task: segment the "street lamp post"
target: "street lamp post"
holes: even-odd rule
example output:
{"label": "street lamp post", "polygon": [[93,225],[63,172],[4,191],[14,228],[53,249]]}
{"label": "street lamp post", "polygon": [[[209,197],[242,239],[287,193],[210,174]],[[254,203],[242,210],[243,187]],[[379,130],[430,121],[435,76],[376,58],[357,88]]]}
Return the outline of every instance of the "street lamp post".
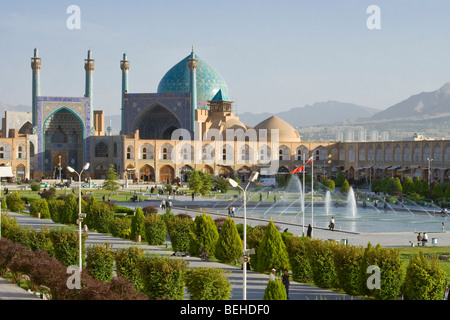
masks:
{"label": "street lamp post", "polygon": [[69,166],[67,168],[68,171],[72,173],[76,173],[78,175],[79,179],[79,217],[77,221],[79,225],[79,270],[81,273],[82,269],[82,242],[81,237],[82,239],[81,228],[81,223],[83,219],[83,217],[81,211],[81,176],[83,172],[84,171],[88,169],[90,165],[90,163],[86,163],[83,167],[79,174],[76,170]]}
{"label": "street lamp post", "polygon": [[234,180],[230,178],[228,180],[231,186],[240,188],[243,192],[244,200],[244,223],[243,230],[244,228],[243,241],[243,255],[244,253],[243,262],[243,300],[247,300],[247,293],[246,295],[247,289],[246,281],[247,275],[247,265],[249,252],[247,249],[247,236],[246,225],[247,227],[246,218],[247,218],[246,211],[246,195],[247,189],[251,182],[255,181],[257,178],[259,174],[260,173],[256,171],[251,174],[251,175],[248,182],[244,190],[235,180]]}

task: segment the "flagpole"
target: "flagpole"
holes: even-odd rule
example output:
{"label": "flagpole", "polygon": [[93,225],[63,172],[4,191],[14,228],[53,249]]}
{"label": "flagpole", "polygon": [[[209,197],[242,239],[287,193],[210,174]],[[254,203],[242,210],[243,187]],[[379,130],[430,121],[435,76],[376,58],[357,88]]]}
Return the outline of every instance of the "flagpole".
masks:
{"label": "flagpole", "polygon": [[311,168],[312,166],[311,186],[312,190],[311,191],[312,198],[311,199],[311,205],[312,219],[311,217],[312,223],[312,227],[311,238],[313,238],[314,222],[314,176],[313,172],[314,164],[313,157],[311,157]]}
{"label": "flagpole", "polygon": [[302,203],[302,212],[303,216],[302,227],[302,234],[304,237],[304,231],[305,223],[304,218],[305,220],[305,154],[303,154],[303,174],[303,187],[302,198],[303,196]]}

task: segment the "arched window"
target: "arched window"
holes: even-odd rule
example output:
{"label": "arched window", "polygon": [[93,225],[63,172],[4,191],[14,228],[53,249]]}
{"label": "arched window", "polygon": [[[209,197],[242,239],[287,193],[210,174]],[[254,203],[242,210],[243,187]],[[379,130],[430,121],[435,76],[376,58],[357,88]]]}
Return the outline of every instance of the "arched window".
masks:
{"label": "arched window", "polygon": [[126,150],[126,159],[129,160],[134,159],[134,155],[133,148],[132,146],[128,146]]}
{"label": "arched window", "polygon": [[350,146],[349,149],[349,162],[355,162],[355,154],[353,146]]}
{"label": "arched window", "polygon": [[108,157],[108,146],[103,142],[99,142],[95,147],[95,157]]}
{"label": "arched window", "polygon": [[279,147],[279,160],[283,161],[286,160],[290,160],[290,150],[287,146],[283,145],[284,146]]}

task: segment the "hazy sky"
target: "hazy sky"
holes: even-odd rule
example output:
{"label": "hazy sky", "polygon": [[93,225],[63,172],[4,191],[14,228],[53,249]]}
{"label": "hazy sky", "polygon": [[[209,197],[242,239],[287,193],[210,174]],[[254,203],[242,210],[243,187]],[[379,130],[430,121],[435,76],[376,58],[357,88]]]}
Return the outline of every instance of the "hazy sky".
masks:
{"label": "hazy sky", "polygon": [[[384,1],[346,0],[258,0],[110,1],[23,1],[3,1],[0,10],[0,43],[1,47],[0,102],[13,105],[22,104],[31,106],[31,74],[30,59],[36,46],[42,59],[41,82],[41,95],[56,96],[84,96],[84,60],[90,48],[96,63],[94,77],[94,96],[95,109],[104,110],[106,115],[120,114],[121,71],[118,65],[125,51],[131,63],[129,78],[130,92],[156,92],[159,81],[170,68],[189,54],[193,44],[197,55],[211,65],[223,76],[228,85],[230,99],[237,101],[237,112],[276,112],[328,100],[353,103],[380,109],[384,109],[414,94],[437,89],[450,80],[450,0],[388,0]],[[80,7],[80,29],[70,30],[65,23],[71,15],[66,12],[70,4]],[[365,11],[371,4],[380,7],[380,30],[370,30],[365,22],[373,15]]]}

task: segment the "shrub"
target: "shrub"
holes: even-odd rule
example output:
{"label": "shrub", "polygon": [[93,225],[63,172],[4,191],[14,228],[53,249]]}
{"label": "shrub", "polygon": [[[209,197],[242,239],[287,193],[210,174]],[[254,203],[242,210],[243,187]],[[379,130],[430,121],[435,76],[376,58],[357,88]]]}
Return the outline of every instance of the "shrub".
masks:
{"label": "shrub", "polygon": [[66,224],[76,224],[76,220],[78,219],[79,207],[78,201],[77,201],[76,197],[72,194],[70,194],[64,202],[63,206],[61,208],[60,206],[59,218],[61,223]]}
{"label": "shrub", "polygon": [[45,189],[39,193],[42,199],[51,200],[49,199],[54,199],[56,194],[56,189],[54,188],[47,189]]}
{"label": "shrub", "polygon": [[137,236],[140,234],[141,238],[145,238],[145,226],[144,215],[142,210],[139,206],[136,210],[135,214],[132,219],[131,226],[131,238],[132,240],[136,240]]}
{"label": "shrub", "polygon": [[15,191],[6,196],[6,201],[7,207],[10,211],[14,212],[18,212],[22,210],[25,210],[24,202],[23,201],[20,197],[17,191]]}
{"label": "shrub", "polygon": [[51,199],[46,201],[48,202],[47,203],[52,221],[55,222],[61,222],[60,213],[62,210],[63,205],[64,207],[64,202],[63,200]]}
{"label": "shrub", "polygon": [[292,272],[293,280],[304,283],[312,282],[312,271],[307,252],[307,243],[311,239],[308,237],[290,237],[286,243],[286,247]]}
{"label": "shrub", "polygon": [[289,269],[289,259],[287,254],[286,247],[281,237],[280,233],[275,226],[272,220],[270,220],[268,226],[265,231],[264,236],[258,248],[257,257],[257,263],[256,267],[259,272],[265,272],[273,268],[278,270],[285,269]]}
{"label": "shrub", "polygon": [[131,219],[126,216],[127,217],[119,217],[115,216],[109,223],[109,232],[115,237],[119,237],[125,239],[129,239],[130,234],[131,230]]}
{"label": "shrub", "polygon": [[177,216],[166,220],[167,231],[171,242],[173,251],[185,252],[189,252],[190,235],[192,231],[193,226],[193,222],[190,218],[188,219],[181,217]]}
{"label": "shrub", "polygon": [[34,191],[40,191],[40,184],[38,183],[34,183],[36,182],[30,184],[30,186],[31,190]]}
{"label": "shrub", "polygon": [[53,251],[52,243],[49,236],[50,229],[47,227],[41,226],[39,231],[36,229],[31,227],[28,229],[28,233],[27,236],[29,240],[28,242],[28,246],[32,251],[43,250],[49,252]]}
{"label": "shrub", "polygon": [[337,282],[337,278],[333,258],[333,248],[334,244],[330,242],[324,242],[320,240],[311,240],[308,244],[308,249],[307,249],[309,260],[311,267],[314,284],[319,287],[324,288],[330,288],[336,286]]}
{"label": "shrub", "polygon": [[102,202],[97,202],[91,205],[90,212],[86,216],[85,220],[84,220],[86,224],[90,229],[94,229],[101,233],[108,233],[110,225],[114,218],[114,212],[112,207],[106,203]]}
{"label": "shrub", "polygon": [[51,217],[48,205],[46,200],[44,199],[37,199],[33,201],[32,201],[29,208],[29,211],[32,216],[37,217],[39,212],[40,214],[40,218],[45,219],[49,218]]}
{"label": "shrub", "polygon": [[407,300],[442,300],[444,294],[446,283],[446,276],[439,264],[439,260],[435,257],[431,257],[430,259],[426,258],[421,250],[420,252],[412,257],[408,265],[402,290]]}
{"label": "shrub", "polygon": [[149,245],[159,245],[164,244],[166,239],[166,235],[167,231],[165,222],[159,214],[147,214],[144,218],[145,234],[145,238]]}
{"label": "shrub", "polygon": [[263,239],[264,235],[265,227],[261,226],[256,226],[252,228],[250,227],[247,228],[247,245],[249,249],[255,249],[255,253],[250,255],[251,266],[256,266],[257,264],[258,259],[259,245]]}
{"label": "shrub", "polygon": [[354,295],[358,295],[358,276],[364,253],[364,247],[349,246],[342,244],[334,246],[334,254],[333,255],[335,268],[339,285],[347,294]]}
{"label": "shrub", "polygon": [[239,259],[242,255],[243,248],[243,244],[237,230],[234,220],[228,217],[223,224],[223,226],[216,244],[215,254],[216,258],[227,263],[234,261],[235,259]]}
{"label": "shrub", "polygon": [[[378,244],[376,247],[372,247],[370,243],[364,252],[364,256],[362,260],[361,267],[358,276],[358,281],[359,291],[361,295],[365,295],[372,296],[378,299],[384,300],[393,299],[399,294],[402,278],[400,255],[398,250],[383,248]],[[372,265],[376,266],[382,271],[380,275],[380,289],[371,289],[367,288],[367,281],[370,275],[367,272],[367,268]]]}
{"label": "shrub", "polygon": [[112,245],[109,243],[105,243],[101,245],[92,245],[87,247],[86,254],[86,267],[94,278],[99,280],[103,282],[107,282],[111,280],[113,271],[114,263],[114,253],[112,250]]}
{"label": "shrub", "polygon": [[190,300],[228,300],[231,296],[231,285],[227,276],[230,273],[218,268],[212,268],[198,267],[200,268],[189,269],[186,274],[186,288],[190,295]]}
{"label": "shrub", "polygon": [[157,208],[153,205],[148,205],[150,206],[146,206],[142,209],[144,214],[145,215],[150,214],[154,214],[158,213],[158,212]]}
{"label": "shrub", "polygon": [[282,282],[278,280],[269,280],[269,281],[266,288],[264,293],[263,300],[287,300],[287,294],[284,286]]}
{"label": "shrub", "polygon": [[197,215],[194,220],[193,230],[192,237],[190,243],[190,254],[199,256],[201,247],[205,247],[205,249],[211,257],[215,252],[215,248],[219,235],[215,224],[211,216],[205,214]]}
{"label": "shrub", "polygon": [[[53,246],[53,256],[59,261],[63,264],[67,266],[74,265],[78,266],[79,262],[79,240],[78,231],[69,227],[58,227],[56,228],[52,228],[49,233],[49,236]],[[82,251],[84,251],[85,246],[84,244],[87,237],[87,233],[82,233]],[[82,252],[82,259],[84,259],[84,256]]]}
{"label": "shrub", "polygon": [[141,276],[140,269],[136,267],[140,259],[144,258],[144,253],[143,249],[136,247],[131,247],[127,248],[118,249],[115,253],[115,257],[116,271],[118,275],[124,278],[128,279],[133,282],[136,290],[140,292],[143,290],[143,281]]}
{"label": "shrub", "polygon": [[184,296],[184,284],[185,274],[187,270],[188,263],[182,260],[159,256],[151,256],[140,259],[139,266],[143,281],[143,292],[152,300],[183,300]]}

